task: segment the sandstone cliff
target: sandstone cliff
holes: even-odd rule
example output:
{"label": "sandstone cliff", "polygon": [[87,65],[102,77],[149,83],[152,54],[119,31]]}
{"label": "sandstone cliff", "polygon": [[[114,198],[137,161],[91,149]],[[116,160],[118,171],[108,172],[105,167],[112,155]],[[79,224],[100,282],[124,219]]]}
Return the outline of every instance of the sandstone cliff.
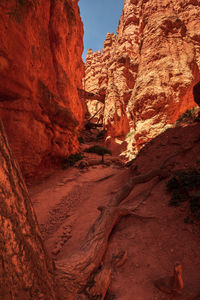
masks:
{"label": "sandstone cliff", "polygon": [[[199,21],[200,11],[200,0],[195,0],[125,0],[123,10],[116,35],[108,33],[102,51],[94,52],[90,49],[86,56],[85,91],[96,93],[103,92],[105,97],[104,114],[104,123],[111,140],[121,143],[125,140],[127,144],[127,151],[123,154],[132,159],[143,145],[175,122],[180,114],[195,105],[192,95],[192,87],[200,78],[200,25]],[[89,110],[95,111],[96,103],[92,100],[88,100]]]}
{"label": "sandstone cliff", "polygon": [[16,0],[10,1],[2,0],[0,6],[0,116],[3,121],[11,146],[25,176],[31,176],[54,161],[64,158],[78,149],[77,132],[82,126],[85,109],[84,103],[79,98],[77,88],[81,88],[84,66],[81,57],[83,46],[82,40],[83,34],[83,29],[78,6],[78,0],[69,0],[57,1],[53,0],[37,1],[20,1]]}

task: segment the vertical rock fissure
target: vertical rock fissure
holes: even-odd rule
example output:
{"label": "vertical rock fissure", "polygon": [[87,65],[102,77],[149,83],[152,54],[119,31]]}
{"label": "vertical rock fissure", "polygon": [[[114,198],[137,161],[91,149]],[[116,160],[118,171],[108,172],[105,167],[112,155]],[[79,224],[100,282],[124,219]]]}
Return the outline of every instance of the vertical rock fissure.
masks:
{"label": "vertical rock fissure", "polygon": [[58,299],[55,292],[56,288],[55,281],[53,277],[53,271],[50,260],[44,247],[39,231],[38,226],[28,194],[18,167],[15,162],[12,153],[8,144],[2,124],[0,124],[0,153],[1,167],[0,184],[1,192],[0,221],[1,225],[0,234],[1,239],[0,253],[2,270],[1,271],[0,286],[0,295],[3,299],[10,295],[11,299],[37,299],[43,295],[48,295],[49,299]]}

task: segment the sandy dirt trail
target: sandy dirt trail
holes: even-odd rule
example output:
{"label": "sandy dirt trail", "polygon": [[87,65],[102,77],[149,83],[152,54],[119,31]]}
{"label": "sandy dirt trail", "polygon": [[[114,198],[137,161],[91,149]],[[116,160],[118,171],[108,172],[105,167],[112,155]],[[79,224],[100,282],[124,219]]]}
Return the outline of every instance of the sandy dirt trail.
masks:
{"label": "sandy dirt trail", "polygon": [[118,183],[114,178],[118,174],[122,173],[124,171],[114,166],[108,167],[99,165],[91,167],[86,171],[79,171],[78,169],[74,168],[63,170],[37,185],[31,187],[30,191],[35,210],[46,245],[50,253],[58,259],[63,258],[74,251],[84,238],[87,232],[97,217],[99,213],[97,209],[100,205],[105,205],[109,199],[115,188],[116,191]]}

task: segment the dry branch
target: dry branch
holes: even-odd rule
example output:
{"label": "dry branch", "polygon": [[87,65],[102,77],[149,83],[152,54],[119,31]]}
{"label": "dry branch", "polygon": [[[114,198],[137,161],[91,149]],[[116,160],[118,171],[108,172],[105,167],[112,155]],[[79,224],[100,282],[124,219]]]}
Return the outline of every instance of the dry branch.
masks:
{"label": "dry branch", "polygon": [[[136,184],[147,182],[161,173],[162,169],[156,169],[146,174],[135,177],[131,177],[127,184],[114,196],[111,199],[107,207],[99,207],[100,215],[90,229],[79,249],[69,257],[61,261],[58,261],[56,265],[57,269],[57,276],[67,292],[66,299],[85,299],[83,298],[79,298],[81,293],[82,297],[87,294],[87,299],[91,299],[89,297],[88,291],[92,291],[91,297],[93,297],[95,288],[87,283],[91,282],[91,278],[95,278],[95,273],[101,273],[101,280],[103,280],[103,274],[110,274],[110,269],[105,272],[104,268],[100,271],[98,270],[101,264],[107,248],[109,237],[114,227],[121,218],[122,216],[131,215],[138,217],[134,212],[135,208],[131,209],[125,206],[120,204],[130,193]],[[105,286],[102,286],[102,290],[99,295],[99,286],[96,292],[96,299],[104,299],[105,293]],[[105,282],[109,282],[108,278],[105,278]],[[95,285],[95,280],[92,281]]]}
{"label": "dry branch", "polygon": [[104,299],[107,290],[109,286],[111,271],[111,266],[102,266],[102,260],[106,251],[109,237],[114,227],[121,218],[123,216],[131,215],[136,217],[149,219],[153,217],[149,217],[139,216],[133,212],[141,205],[141,203],[149,197],[154,187],[157,182],[153,184],[151,188],[145,194],[144,198],[134,207],[130,208],[128,205],[124,205],[127,197],[137,184],[145,183],[151,180],[157,176],[164,178],[169,175],[166,166],[167,162],[179,154],[188,150],[188,149],[174,153],[170,156],[157,168],[143,175],[135,176],[136,177],[131,176],[129,180],[116,194],[111,197],[111,199],[106,207],[99,207],[100,215],[90,229],[79,249],[69,257],[56,263],[57,275],[64,290],[64,299],[72,300],[89,299]]}

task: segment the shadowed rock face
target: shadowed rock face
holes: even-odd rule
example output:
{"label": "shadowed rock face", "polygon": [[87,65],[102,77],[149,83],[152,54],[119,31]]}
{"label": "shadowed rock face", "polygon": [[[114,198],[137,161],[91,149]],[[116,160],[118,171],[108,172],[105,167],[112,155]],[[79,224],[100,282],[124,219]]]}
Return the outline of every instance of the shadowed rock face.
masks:
{"label": "shadowed rock face", "polygon": [[[119,138],[127,141],[128,145],[126,155],[130,157],[131,152],[135,156],[140,148],[147,142],[166,128],[169,124],[173,124],[176,120],[185,110],[195,106],[192,93],[193,87],[200,79],[200,24],[198,20],[200,9],[200,1],[152,0],[125,0],[123,9],[116,35],[108,33],[102,51],[96,52],[88,51],[86,61],[85,84],[85,90],[96,94],[103,89],[105,94],[104,123],[110,136],[114,139]],[[88,100],[89,109],[94,110],[95,102]]]}
{"label": "shadowed rock face", "polygon": [[200,82],[199,82],[194,86],[193,91],[194,100],[200,107]]}
{"label": "shadowed rock face", "polygon": [[78,6],[78,0],[57,1],[53,0],[39,1],[39,5],[35,7],[30,5],[18,6],[16,20],[9,18],[7,12],[18,3],[14,0],[10,2],[5,0],[0,5],[0,109],[0,116],[3,121],[11,146],[25,176],[32,176],[44,167],[48,167],[51,162],[65,157],[78,150],[77,131],[83,126],[83,118],[85,111],[85,105],[78,95],[78,88],[82,88],[82,81],[84,67],[81,56],[83,48],[82,38],[84,33]]}

